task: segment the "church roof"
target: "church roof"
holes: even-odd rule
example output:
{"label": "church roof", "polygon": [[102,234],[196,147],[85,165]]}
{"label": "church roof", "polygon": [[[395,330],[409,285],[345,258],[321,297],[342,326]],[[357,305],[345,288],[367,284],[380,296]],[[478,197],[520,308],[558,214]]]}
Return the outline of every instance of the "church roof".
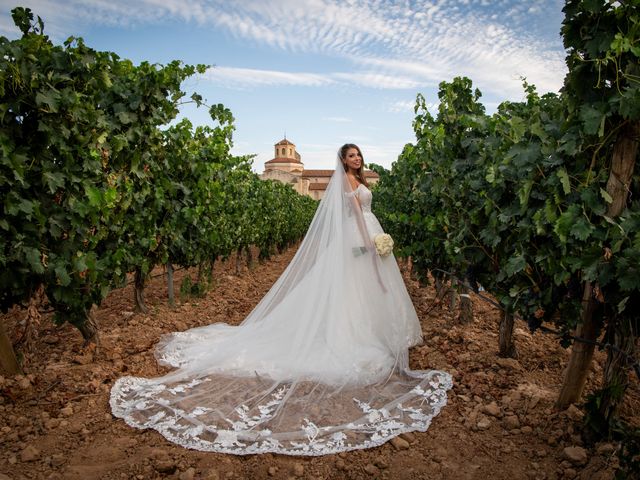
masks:
{"label": "church roof", "polygon": [[279,145],[294,145],[293,143],[289,141],[286,138],[282,140],[275,144],[276,146]]}
{"label": "church roof", "polygon": [[277,157],[275,158],[270,160],[264,163],[266,164],[281,163],[291,163],[302,164],[302,162],[296,159],[283,157]]}
{"label": "church roof", "polygon": [[302,173],[303,176],[329,176],[333,175],[334,171],[335,170],[320,170],[308,169],[304,169]]}

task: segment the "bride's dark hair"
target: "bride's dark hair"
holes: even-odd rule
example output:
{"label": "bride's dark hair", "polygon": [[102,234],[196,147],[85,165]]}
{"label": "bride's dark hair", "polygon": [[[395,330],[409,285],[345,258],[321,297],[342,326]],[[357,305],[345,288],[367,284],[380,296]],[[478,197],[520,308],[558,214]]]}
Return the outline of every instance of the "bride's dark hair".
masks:
{"label": "bride's dark hair", "polygon": [[356,176],[361,183],[368,187],[369,185],[365,178],[364,171],[364,158],[360,149],[356,144],[347,143],[342,146],[339,150],[338,154],[341,162],[345,171],[348,172],[348,168],[345,162],[346,158],[347,151],[352,148],[357,150],[362,158],[362,162],[360,168],[356,172]]}

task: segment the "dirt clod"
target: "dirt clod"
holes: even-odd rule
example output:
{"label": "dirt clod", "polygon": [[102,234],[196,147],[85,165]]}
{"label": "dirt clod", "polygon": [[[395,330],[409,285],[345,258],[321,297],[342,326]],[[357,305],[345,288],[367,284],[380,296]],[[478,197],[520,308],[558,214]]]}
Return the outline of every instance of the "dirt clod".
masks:
{"label": "dirt clod", "polygon": [[296,463],[293,468],[293,472],[296,477],[302,477],[304,473],[304,467],[302,464],[298,463]]}
{"label": "dirt clod", "polygon": [[20,460],[23,462],[32,462],[40,458],[40,451],[36,448],[30,445],[23,449],[20,453]]}
{"label": "dirt clod", "polygon": [[[532,335],[519,323],[515,333],[519,360],[497,358],[499,312],[473,295],[474,323],[460,326],[448,302],[437,303],[434,288],[420,285],[405,272],[404,278],[421,323],[425,344],[409,350],[410,367],[415,370],[442,369],[453,374],[454,386],[448,396],[448,402],[426,432],[407,432],[378,447],[315,457],[290,457],[276,454],[239,456],[187,450],[168,441],[156,432],[133,429],[110,413],[109,394],[114,381],[124,375],[155,377],[170,371],[156,363],[153,350],[162,335],[217,322],[238,325],[262,298],[292,258],[295,248],[286,252],[235,275],[235,258],[215,263],[213,287],[201,298],[176,297],[176,308],[168,306],[166,279],[157,268],[144,293],[151,313],[145,316],[132,313],[133,285],[111,292],[95,314],[101,337],[100,350],[82,349],[83,338],[72,325],[55,326],[51,314],[44,314],[23,376],[0,376],[0,471],[11,479],[55,480],[204,479],[334,479],[365,480],[369,478],[446,480],[459,478],[503,480],[526,479],[564,480],[574,478],[600,480],[614,478],[619,443],[607,442],[591,447],[581,440],[583,411],[578,406],[556,413],[554,404],[569,354],[552,336]],[[621,413],[637,424],[640,407],[636,382],[629,390]],[[585,395],[598,388],[606,352],[595,351],[593,372],[586,384]],[[15,330],[25,313],[18,308],[0,316],[0,321],[9,333]],[[175,291],[188,274],[194,279],[197,271],[176,270]]]}
{"label": "dirt clod", "polygon": [[390,440],[390,443],[398,450],[404,450],[409,448],[410,446],[409,442],[408,442],[404,439],[400,437],[395,437]]}
{"label": "dirt clod", "polygon": [[575,465],[583,465],[587,463],[588,457],[587,452],[584,448],[575,446],[564,447],[563,452],[564,458],[565,458]]}

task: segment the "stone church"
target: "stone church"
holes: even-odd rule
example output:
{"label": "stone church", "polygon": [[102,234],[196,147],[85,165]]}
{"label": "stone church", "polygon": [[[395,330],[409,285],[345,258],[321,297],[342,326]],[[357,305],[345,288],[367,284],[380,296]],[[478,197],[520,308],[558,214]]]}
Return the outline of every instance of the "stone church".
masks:
{"label": "stone church", "polygon": [[[301,194],[307,195],[316,200],[320,200],[323,196],[329,181],[335,170],[311,169],[305,169],[300,155],[296,150],[296,145],[285,138],[274,145],[275,151],[274,158],[265,163],[265,169],[260,178],[264,180],[272,179],[291,184],[296,191]],[[367,182],[371,185],[375,184],[379,179],[379,175],[373,171],[365,170],[365,175]]]}

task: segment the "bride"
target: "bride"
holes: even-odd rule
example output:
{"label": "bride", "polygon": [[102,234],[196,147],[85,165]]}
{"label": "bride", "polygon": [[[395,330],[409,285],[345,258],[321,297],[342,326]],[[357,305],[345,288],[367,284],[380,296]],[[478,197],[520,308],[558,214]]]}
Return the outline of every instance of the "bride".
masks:
{"label": "bride", "polygon": [[358,146],[348,143],[339,150],[337,167],[306,235],[292,261],[267,294],[239,326],[218,323],[164,336],[155,352],[159,362],[176,368],[164,377],[150,379],[134,377],[120,378],[112,388],[110,403],[113,413],[135,428],[154,428],[170,441],[191,449],[237,454],[273,452],[292,455],[320,455],[377,446],[404,432],[425,431],[444,405],[453,380],[445,371],[415,371],[408,368],[408,348],[421,342],[421,327],[393,255],[379,256],[372,239],[383,231],[371,208],[372,195],[365,181],[363,156]]}

